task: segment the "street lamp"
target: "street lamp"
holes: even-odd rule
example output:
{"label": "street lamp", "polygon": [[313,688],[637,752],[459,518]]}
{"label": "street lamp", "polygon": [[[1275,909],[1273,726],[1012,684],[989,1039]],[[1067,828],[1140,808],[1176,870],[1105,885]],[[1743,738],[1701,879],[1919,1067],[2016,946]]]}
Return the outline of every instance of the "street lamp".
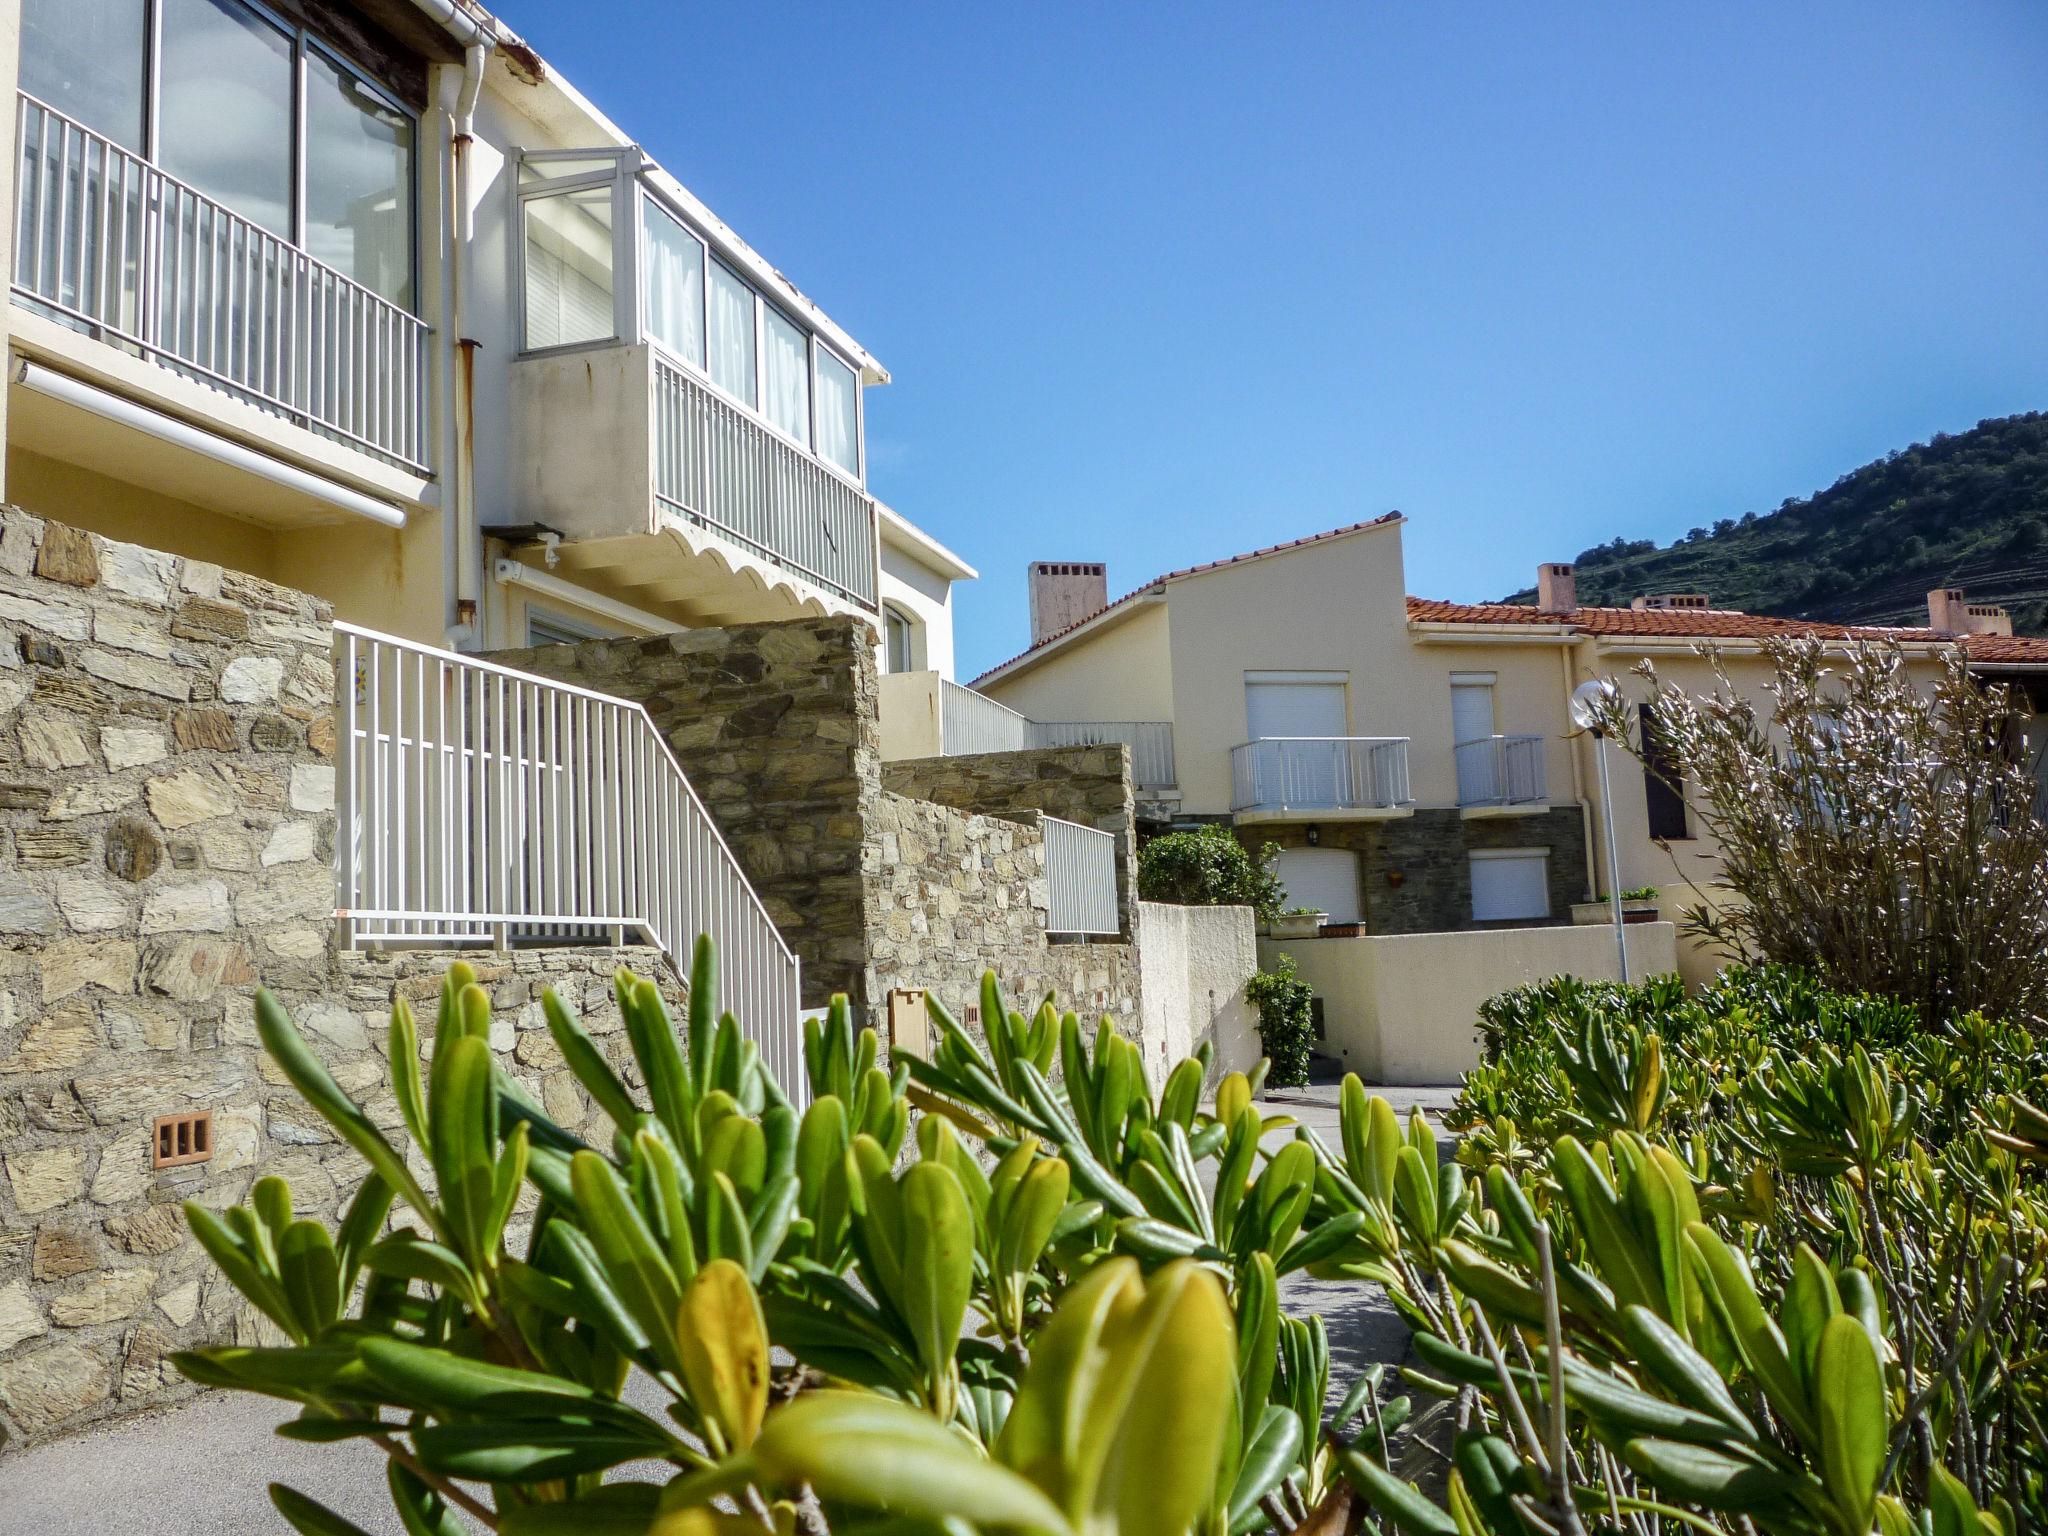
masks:
{"label": "street lamp", "polygon": [[1609,775],[1605,721],[1619,693],[1613,681],[1591,678],[1574,689],[1570,701],[1570,715],[1575,725],[1591,733],[1596,740],[1608,861],[1608,877],[1620,980],[1625,984],[1630,980],[1620,888],[1617,844]]}

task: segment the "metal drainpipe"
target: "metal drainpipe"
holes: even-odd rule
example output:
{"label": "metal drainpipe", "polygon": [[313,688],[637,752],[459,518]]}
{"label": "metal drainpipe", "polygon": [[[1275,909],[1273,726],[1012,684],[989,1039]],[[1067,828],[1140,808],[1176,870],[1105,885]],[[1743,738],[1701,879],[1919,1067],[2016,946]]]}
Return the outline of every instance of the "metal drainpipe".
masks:
{"label": "metal drainpipe", "polygon": [[466,301],[470,285],[474,224],[470,169],[475,113],[489,48],[480,40],[465,47],[463,80],[451,118],[452,175],[450,222],[454,247],[447,324],[453,341],[451,499],[455,530],[455,636],[479,647],[483,641],[480,605],[483,554],[475,507],[475,340],[466,333]]}
{"label": "metal drainpipe", "polygon": [[[1592,823],[1594,812],[1587,795],[1581,741],[1575,738],[1570,741],[1574,793],[1582,808],[1582,827],[1588,877],[1586,896],[1587,901],[1596,900],[1598,863],[1595,835]],[[1576,649],[1575,643],[1559,647],[1565,697],[1568,702],[1577,683],[1571,657]]]}

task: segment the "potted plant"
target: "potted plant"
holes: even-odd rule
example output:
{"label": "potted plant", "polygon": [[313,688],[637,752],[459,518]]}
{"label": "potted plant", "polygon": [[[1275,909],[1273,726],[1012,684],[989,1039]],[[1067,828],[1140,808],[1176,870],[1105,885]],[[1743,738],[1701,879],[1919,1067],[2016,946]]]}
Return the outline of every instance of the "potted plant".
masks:
{"label": "potted plant", "polygon": [[1307,906],[1299,906],[1283,910],[1271,919],[1269,925],[1269,936],[1275,939],[1307,938],[1316,936],[1330,915],[1325,911]]}
{"label": "potted plant", "polygon": [[[1641,923],[1657,921],[1659,916],[1659,893],[1656,887],[1646,885],[1621,891],[1620,898],[1624,923]],[[1573,904],[1571,911],[1574,923],[1582,925],[1596,925],[1613,921],[1610,901],[1600,901]]]}

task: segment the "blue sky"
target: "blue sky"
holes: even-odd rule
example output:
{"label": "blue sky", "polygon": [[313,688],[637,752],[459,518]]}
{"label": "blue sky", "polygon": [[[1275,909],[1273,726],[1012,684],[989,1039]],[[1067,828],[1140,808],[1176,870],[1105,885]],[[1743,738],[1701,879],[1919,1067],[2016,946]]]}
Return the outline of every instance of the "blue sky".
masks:
{"label": "blue sky", "polygon": [[871,488],[982,569],[959,593],[959,671],[970,677],[1024,642],[1023,565],[1032,558],[1106,559],[1116,594],[1160,571],[1402,508],[1412,592],[1477,600],[1528,584],[1535,566],[1619,534],[1668,540],[1712,518],[1768,509],[1896,446],[2048,402],[2048,7],[2029,0],[1652,3],[917,5],[502,0],[504,18],[889,366],[897,382],[868,394]]}

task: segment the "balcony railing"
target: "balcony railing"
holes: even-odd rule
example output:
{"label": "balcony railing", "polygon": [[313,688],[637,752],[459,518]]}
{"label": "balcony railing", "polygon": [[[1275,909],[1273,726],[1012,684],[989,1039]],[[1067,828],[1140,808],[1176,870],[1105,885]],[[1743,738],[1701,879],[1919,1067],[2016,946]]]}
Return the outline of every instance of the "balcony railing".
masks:
{"label": "balcony railing", "polygon": [[1112,834],[1053,817],[1042,817],[1048,891],[1048,932],[1053,934],[1112,935],[1119,932],[1115,864],[1116,838]]}
{"label": "balcony railing", "polygon": [[967,687],[944,681],[941,690],[941,751],[948,756],[1023,750],[1039,747],[1091,746],[1121,742],[1130,748],[1133,789],[1142,794],[1155,794],[1177,789],[1172,722],[1136,721],[1107,722],[1035,721]]}
{"label": "balcony railing", "polygon": [[762,426],[684,369],[657,355],[654,366],[656,401],[655,496],[665,510],[715,531],[753,552],[871,611],[878,611],[877,516],[874,500],[861,488]]}
{"label": "balcony railing", "polygon": [[1461,808],[1506,807],[1547,803],[1546,739],[1538,735],[1495,735],[1458,743],[1454,748],[1458,785],[1458,802]]}
{"label": "balcony railing", "polygon": [[1233,812],[1273,812],[1392,811],[1411,805],[1406,738],[1265,738],[1232,748]]}
{"label": "balcony railing", "polygon": [[426,338],[430,330],[415,316],[33,97],[20,96],[17,115],[18,173],[13,289],[17,296],[97,335],[295,422],[414,471],[425,473]]}
{"label": "balcony railing", "polygon": [[708,933],[718,946],[722,1004],[738,1019],[787,1094],[802,1097],[798,965],[648,715],[637,704],[345,625],[335,625],[343,745],[337,772],[337,910],[349,944],[619,943],[633,937],[656,945],[687,976],[696,937]]}

